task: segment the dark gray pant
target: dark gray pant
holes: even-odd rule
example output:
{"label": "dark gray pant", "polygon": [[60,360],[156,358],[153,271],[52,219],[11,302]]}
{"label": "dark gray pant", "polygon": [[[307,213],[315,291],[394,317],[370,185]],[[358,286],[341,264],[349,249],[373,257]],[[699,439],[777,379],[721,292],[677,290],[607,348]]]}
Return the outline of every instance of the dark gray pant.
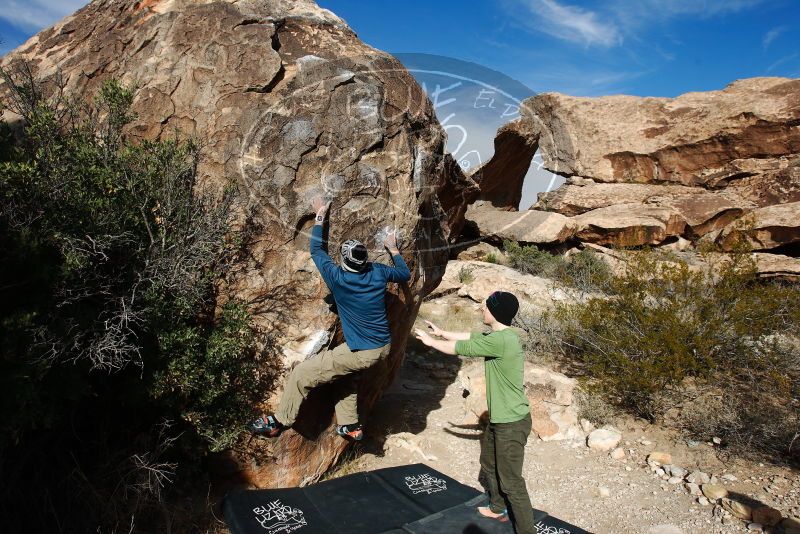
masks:
{"label": "dark gray pant", "polygon": [[509,423],[490,423],[486,429],[482,438],[480,463],[483,478],[486,482],[490,500],[490,509],[497,514],[506,508],[506,500],[517,534],[536,534],[534,523],[532,508],[525,481],[522,474],[525,444],[531,431],[531,417],[529,413],[524,419]]}

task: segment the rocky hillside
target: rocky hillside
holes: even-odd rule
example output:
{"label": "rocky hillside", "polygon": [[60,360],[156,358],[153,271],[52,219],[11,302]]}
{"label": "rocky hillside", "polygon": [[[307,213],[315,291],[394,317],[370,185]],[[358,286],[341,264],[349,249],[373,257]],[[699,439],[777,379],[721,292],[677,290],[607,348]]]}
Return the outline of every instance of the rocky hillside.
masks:
{"label": "rocky hillside", "polygon": [[[405,341],[422,297],[439,283],[447,258],[447,238],[459,228],[464,206],[463,196],[474,187],[444,151],[444,136],[425,94],[397,60],[362,43],[340,18],[310,1],[269,0],[97,0],[38,35],[2,59],[3,68],[17,75],[29,68],[33,78],[70,94],[91,97],[109,77],[138,87],[133,107],[137,116],[128,133],[141,139],[195,138],[202,148],[198,172],[204,188],[219,192],[232,183],[239,189],[238,225],[249,225],[254,235],[247,261],[237,266],[230,278],[220,281],[221,301],[234,297],[247,301],[257,321],[282,351],[285,368],[341,340],[336,316],[322,299],[328,292],[309,258],[307,231],[314,222],[309,200],[318,193],[333,200],[329,241],[334,251],[346,237],[360,238],[371,248],[377,261],[389,261],[375,232],[386,226],[398,228],[404,238],[403,254],[413,273],[408,286],[392,288],[388,306],[395,341],[388,369],[364,384],[364,409],[368,409],[395,375],[404,351]],[[252,470],[249,475],[256,484],[285,486],[316,480],[337,459],[346,442],[323,431],[331,422],[331,411],[312,405],[302,414],[301,433],[287,432],[270,448],[269,479]]]}

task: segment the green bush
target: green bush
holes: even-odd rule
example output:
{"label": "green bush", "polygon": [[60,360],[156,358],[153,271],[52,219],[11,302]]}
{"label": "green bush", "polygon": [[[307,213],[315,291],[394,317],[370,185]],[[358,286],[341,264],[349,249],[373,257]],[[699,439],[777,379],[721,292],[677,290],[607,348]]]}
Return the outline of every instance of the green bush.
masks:
{"label": "green bush", "polygon": [[186,326],[161,333],[159,343],[162,351],[170,355],[167,367],[156,374],[153,389],[155,396],[175,404],[184,419],[193,425],[201,436],[209,443],[211,451],[218,451],[232,446],[240,433],[241,424],[253,415],[252,404],[264,395],[281,369],[265,348],[259,351],[255,331],[252,327],[249,314],[241,303],[233,301],[224,305],[218,322],[209,333],[194,327]]}
{"label": "green bush", "polygon": [[563,270],[562,282],[570,286],[578,289],[584,292],[599,291],[605,291],[611,282],[612,274],[611,270],[607,263],[600,258],[596,253],[589,249],[583,249],[569,257]]}
{"label": "green bush", "polygon": [[521,272],[532,275],[550,278],[555,277],[560,270],[564,269],[564,261],[562,257],[553,255],[545,251],[540,250],[535,246],[522,246],[515,242],[507,240],[502,244],[507,257],[509,266]]}
{"label": "green bush", "polygon": [[463,266],[459,271],[458,276],[459,282],[462,284],[468,284],[475,280],[474,279],[473,269],[467,266]]}
{"label": "green bush", "polygon": [[592,251],[588,249],[581,250],[567,258],[540,250],[535,246],[522,246],[515,242],[506,240],[503,245],[508,258],[508,264],[513,268],[524,273],[551,279],[561,284],[586,292],[602,290],[607,286],[611,278],[611,271],[607,264]]}
{"label": "green bush", "polygon": [[[633,256],[625,275],[611,279],[608,284],[609,296],[591,298],[583,303],[558,306],[554,315],[561,325],[562,348],[583,365],[586,375],[597,381],[604,393],[635,414],[656,419],[679,404],[701,406],[704,402],[701,394],[692,396],[691,391],[711,392],[722,397],[730,408],[717,425],[712,421],[722,414],[719,410],[701,410],[693,416],[693,423],[684,417],[679,424],[696,430],[702,427],[743,450],[789,454],[791,441],[800,428],[797,403],[800,392],[800,357],[794,348],[800,320],[800,287],[764,282],[756,279],[754,263],[749,254],[737,253],[708,270],[693,270],[682,261],[665,262],[658,254],[645,251]],[[689,383],[703,385],[699,389],[686,387]]]}
{"label": "green bush", "polygon": [[[106,82],[93,102],[85,103],[64,95],[62,87],[50,94],[23,69],[13,75],[1,72],[10,95],[2,104],[22,116],[25,131],[16,139],[4,124],[0,128],[0,368],[0,469],[9,475],[0,494],[0,516],[24,504],[48,510],[41,523],[75,521],[86,521],[92,529],[120,518],[106,517],[128,507],[112,505],[110,499],[131,493],[118,491],[131,477],[112,465],[129,465],[129,458],[155,458],[153,451],[133,449],[146,441],[136,439],[166,420],[184,420],[184,424],[171,427],[158,456],[195,454],[230,446],[275,376],[275,347],[255,329],[243,303],[229,302],[218,314],[214,283],[239,255],[250,237],[227,227],[235,190],[202,191],[196,180],[198,149],[194,143],[171,140],[130,143],[122,128],[132,120],[133,90],[114,81]],[[110,500],[105,507],[86,509],[99,493]],[[78,486],[91,489],[92,499],[82,499]],[[73,481],[77,458],[81,458],[81,477]],[[143,459],[136,469],[150,469]],[[183,432],[180,447],[173,437]]]}

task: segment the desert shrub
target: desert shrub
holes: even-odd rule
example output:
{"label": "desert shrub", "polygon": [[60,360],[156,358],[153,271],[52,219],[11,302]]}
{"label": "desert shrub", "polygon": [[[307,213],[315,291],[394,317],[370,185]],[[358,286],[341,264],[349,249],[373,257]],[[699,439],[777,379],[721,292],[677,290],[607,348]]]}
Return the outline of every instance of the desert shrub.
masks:
{"label": "desert shrub", "polygon": [[618,410],[615,406],[608,401],[606,395],[585,380],[579,387],[575,389],[575,402],[578,408],[578,420],[585,419],[589,421],[597,427],[613,423]]}
{"label": "desert shrub", "polygon": [[611,281],[612,275],[611,270],[607,263],[600,258],[598,254],[589,249],[583,249],[569,257],[565,263],[560,280],[567,285],[586,293],[594,291],[606,291]]}
{"label": "desert shrub", "polygon": [[561,353],[563,344],[562,339],[563,334],[560,323],[554,316],[552,310],[541,310],[534,307],[521,307],[513,322],[523,333],[521,339],[526,356],[529,361],[540,364],[544,362],[550,362],[554,355]]}
{"label": "desert shrub", "polygon": [[592,251],[588,249],[582,250],[568,257],[553,254],[539,249],[535,246],[523,246],[508,240],[503,243],[509,266],[521,272],[551,279],[559,284],[576,289],[582,292],[601,291],[610,283],[611,271],[608,265]]}
{"label": "desert shrub", "polygon": [[468,266],[464,266],[460,268],[458,275],[458,279],[461,284],[468,284],[474,281],[473,269]]}
{"label": "desert shrub", "polygon": [[153,390],[154,395],[176,405],[183,419],[191,423],[197,431],[209,444],[210,451],[219,451],[233,445],[241,431],[241,423],[252,417],[252,403],[262,396],[280,370],[266,347],[260,349],[247,310],[240,302],[232,301],[223,306],[219,320],[210,332],[188,327],[162,332],[159,340],[162,350],[171,355],[166,368],[156,373]]}
{"label": "desert shrub", "polygon": [[488,262],[489,263],[495,264],[499,263],[499,259],[497,254],[494,252],[490,252],[485,256],[484,261]]}
{"label": "desert shrub", "polygon": [[800,287],[757,280],[751,255],[744,253],[731,254],[709,270],[693,270],[685,263],[678,260],[666,262],[656,254],[645,251],[633,256],[626,273],[608,281],[608,297],[592,297],[581,303],[558,305],[555,316],[562,326],[564,351],[583,365],[586,374],[597,381],[602,392],[637,415],[655,419],[662,416],[666,407],[661,401],[668,392],[682,392],[687,379],[704,386],[699,391],[713,391],[724,399],[729,410],[710,409],[679,422],[687,428],[698,430],[703,426],[742,450],[788,454],[792,437],[800,428],[797,403],[800,392],[800,358],[788,340],[797,335],[800,318]]}
{"label": "desert shrub", "polygon": [[[105,83],[94,100],[87,103],[66,95],[57,77],[49,87],[37,83],[25,69],[10,75],[4,71],[5,106],[20,114],[24,128],[16,138],[4,124],[0,129],[0,378],[0,469],[4,474],[0,513],[7,521],[26,508],[44,524],[70,524],[67,530],[81,531],[113,526],[124,514],[130,523],[132,509],[111,500],[133,498],[140,503],[144,494],[129,485],[131,468],[153,475],[155,466],[172,465],[177,457],[225,447],[242,427],[271,379],[272,346],[263,343],[242,303],[230,302],[218,315],[214,280],[224,275],[249,237],[231,232],[228,223],[234,189],[203,191],[196,180],[197,144],[172,140],[131,143],[122,130],[132,119],[133,90],[113,81]],[[138,439],[166,420],[177,421],[158,439]],[[92,490],[93,500],[81,498],[76,485]],[[91,502],[105,502],[103,508],[89,508]],[[151,498],[164,498],[160,490]]]}
{"label": "desert shrub", "polygon": [[525,246],[521,245],[513,241],[506,240],[503,244],[504,251],[507,257],[509,266],[521,272],[537,276],[552,278],[564,267],[564,260],[559,256],[555,256],[545,251],[540,250],[535,245]]}

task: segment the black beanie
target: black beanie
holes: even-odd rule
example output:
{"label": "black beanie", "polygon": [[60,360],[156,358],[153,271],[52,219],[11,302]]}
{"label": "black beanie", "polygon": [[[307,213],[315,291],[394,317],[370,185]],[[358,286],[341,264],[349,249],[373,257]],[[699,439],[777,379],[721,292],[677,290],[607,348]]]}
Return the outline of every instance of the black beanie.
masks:
{"label": "black beanie", "polygon": [[519,308],[519,304],[518,300],[513,294],[502,291],[495,291],[486,300],[488,310],[497,321],[505,325],[510,326],[513,319]]}

